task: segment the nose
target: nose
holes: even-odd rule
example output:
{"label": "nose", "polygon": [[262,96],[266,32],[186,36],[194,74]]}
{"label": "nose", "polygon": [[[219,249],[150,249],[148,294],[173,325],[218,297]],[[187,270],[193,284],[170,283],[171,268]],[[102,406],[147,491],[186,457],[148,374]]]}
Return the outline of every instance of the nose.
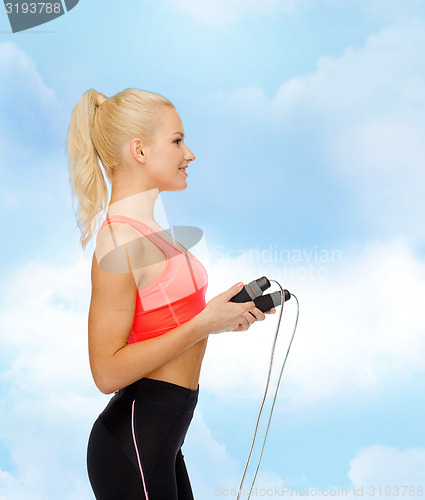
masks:
{"label": "nose", "polygon": [[187,150],[185,157],[185,158],[188,162],[196,159],[196,157],[192,151],[186,146],[186,150]]}

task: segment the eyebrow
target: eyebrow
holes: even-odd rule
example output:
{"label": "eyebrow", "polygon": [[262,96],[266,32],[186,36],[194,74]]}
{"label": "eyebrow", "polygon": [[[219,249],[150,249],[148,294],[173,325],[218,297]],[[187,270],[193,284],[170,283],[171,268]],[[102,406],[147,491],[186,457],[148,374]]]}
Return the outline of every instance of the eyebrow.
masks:
{"label": "eyebrow", "polygon": [[179,134],[183,136],[181,137],[184,137],[184,133],[183,133],[179,131],[175,132],[171,135],[174,135]]}

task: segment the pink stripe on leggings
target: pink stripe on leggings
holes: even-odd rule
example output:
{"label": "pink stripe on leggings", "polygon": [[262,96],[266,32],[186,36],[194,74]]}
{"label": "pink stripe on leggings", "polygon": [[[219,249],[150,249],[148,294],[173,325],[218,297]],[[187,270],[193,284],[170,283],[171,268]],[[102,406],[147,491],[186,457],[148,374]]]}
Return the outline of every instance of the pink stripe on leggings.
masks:
{"label": "pink stripe on leggings", "polygon": [[148,500],[148,494],[146,489],[144,477],[142,468],[138,449],[136,441],[134,425],[134,410],[135,400],[133,400],[132,409],[132,420],[131,418],[132,432],[133,440],[137,456],[139,467],[141,473],[143,484],[144,491],[146,498],[146,500]]}

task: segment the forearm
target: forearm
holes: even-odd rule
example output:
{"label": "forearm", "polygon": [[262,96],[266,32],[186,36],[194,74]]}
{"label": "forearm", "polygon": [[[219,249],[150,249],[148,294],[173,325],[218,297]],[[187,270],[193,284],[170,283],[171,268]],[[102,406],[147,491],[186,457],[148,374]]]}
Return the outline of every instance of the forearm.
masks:
{"label": "forearm", "polygon": [[207,337],[209,333],[204,324],[196,315],[190,320],[176,328],[160,336],[143,341],[126,345],[117,351],[105,364],[102,371],[102,376],[95,380],[97,386],[104,394],[109,394],[138,380],[176,357],[195,343]]}

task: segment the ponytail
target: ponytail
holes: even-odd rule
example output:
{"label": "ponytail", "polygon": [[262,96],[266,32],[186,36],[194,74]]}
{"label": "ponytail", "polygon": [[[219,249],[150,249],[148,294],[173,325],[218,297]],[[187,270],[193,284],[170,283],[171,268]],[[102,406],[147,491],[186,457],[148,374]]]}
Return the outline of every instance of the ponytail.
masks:
{"label": "ponytail", "polygon": [[72,113],[67,139],[67,150],[69,158],[70,180],[73,190],[79,201],[79,205],[75,214],[77,218],[77,224],[81,232],[80,242],[84,250],[97,225],[96,216],[107,206],[108,194],[106,183],[98,161],[97,153],[91,138],[91,130],[95,115],[99,107],[107,97],[91,89],[86,91],[76,105]]}
{"label": "ponytail", "polygon": [[167,98],[159,94],[143,90],[130,88],[122,91],[109,98],[93,89],[87,90],[78,101],[72,112],[67,137],[67,152],[69,159],[69,170],[71,187],[78,200],[77,210],[73,207],[77,220],[77,225],[81,233],[80,242],[84,251],[88,241],[92,238],[101,219],[108,206],[108,190],[99,160],[103,165],[107,179],[112,183],[113,174],[119,163],[119,150],[124,141],[137,137],[148,142],[152,139],[157,122],[158,109],[160,105],[175,107]]}

